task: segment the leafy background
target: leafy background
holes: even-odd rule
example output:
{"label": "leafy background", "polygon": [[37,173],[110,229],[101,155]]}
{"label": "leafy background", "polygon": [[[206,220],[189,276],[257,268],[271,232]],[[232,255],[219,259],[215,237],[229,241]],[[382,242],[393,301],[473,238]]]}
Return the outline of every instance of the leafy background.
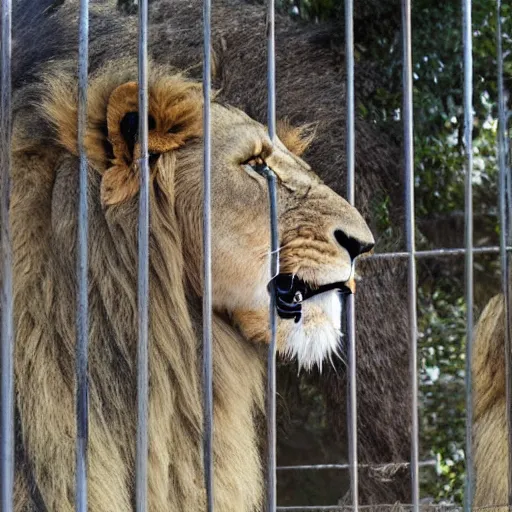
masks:
{"label": "leafy background", "polygon": [[[414,0],[412,8],[414,113],[416,239],[418,249],[464,247],[464,184],[463,119],[462,14],[460,1],[433,2],[426,0]],[[439,503],[462,505],[465,473],[465,397],[464,393],[466,312],[463,256],[421,260],[418,267],[418,289],[420,389],[421,458],[436,460],[435,468],[422,470],[422,496]],[[474,217],[474,246],[499,245],[497,142],[497,71],[496,48],[497,6],[495,1],[483,0],[473,3],[474,114],[473,137],[474,172],[473,177]],[[375,91],[371,96],[357,99],[358,113],[401,141],[402,62],[399,2],[378,1],[356,5],[357,21],[355,28],[356,74],[358,63],[371,64],[387,86]],[[302,23],[338,23],[342,45],[344,6],[339,0],[282,0],[279,6]],[[475,318],[486,302],[500,288],[500,269],[497,257],[493,255],[475,256]],[[505,85],[507,91],[512,84],[512,5],[506,3],[501,6]],[[375,208],[381,230],[380,236],[393,240],[401,235],[389,221],[389,198],[384,198]]]}

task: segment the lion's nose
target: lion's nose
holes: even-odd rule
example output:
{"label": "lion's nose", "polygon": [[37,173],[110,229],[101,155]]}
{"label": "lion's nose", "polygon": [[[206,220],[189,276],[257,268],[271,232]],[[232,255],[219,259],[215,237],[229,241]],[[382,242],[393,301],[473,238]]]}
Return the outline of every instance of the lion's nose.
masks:
{"label": "lion's nose", "polygon": [[373,248],[375,244],[373,238],[370,233],[369,238],[361,238],[347,235],[346,232],[340,229],[334,231],[334,236],[339,245],[346,249],[350,256],[353,261],[358,255],[368,252]]}

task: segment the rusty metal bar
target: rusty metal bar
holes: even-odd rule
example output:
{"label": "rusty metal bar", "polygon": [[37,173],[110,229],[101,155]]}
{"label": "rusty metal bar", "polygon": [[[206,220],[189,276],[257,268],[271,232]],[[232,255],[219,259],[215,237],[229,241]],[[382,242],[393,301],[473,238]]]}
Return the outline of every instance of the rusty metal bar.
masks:
{"label": "rusty metal bar", "polygon": [[79,174],[78,240],[77,255],[77,276],[78,286],[77,290],[76,359],[76,419],[77,427],[76,450],[76,485],[75,504],[77,512],[87,512],[87,462],[88,440],[88,204],[87,200],[88,168],[88,162],[85,147],[85,139],[87,128],[88,47],[88,39],[89,19],[88,0],[80,0],[79,13],[79,43],[78,66],[78,128]]}
{"label": "rusty metal bar", "polygon": [[139,0],[139,10],[138,73],[139,129],[140,156],[139,163],[140,181],[139,204],[138,235],[138,326],[137,393],[138,414],[137,431],[136,470],[136,512],[142,512],[148,510],[147,495],[148,483],[147,479],[148,441],[149,360],[148,354],[149,300],[149,173],[148,150],[148,57],[147,52],[148,30],[148,0]]}

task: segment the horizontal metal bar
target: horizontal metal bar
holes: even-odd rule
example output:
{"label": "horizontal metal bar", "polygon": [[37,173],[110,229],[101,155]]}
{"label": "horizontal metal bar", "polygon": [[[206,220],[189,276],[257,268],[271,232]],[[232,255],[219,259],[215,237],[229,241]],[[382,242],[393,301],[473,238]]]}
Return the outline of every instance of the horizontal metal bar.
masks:
{"label": "horizontal metal bar", "polygon": [[[303,470],[313,470],[336,469],[345,470],[350,469],[351,465],[349,464],[318,464],[314,465],[300,465],[280,466],[276,467],[278,471]],[[411,466],[409,462],[402,462],[400,463],[368,464],[358,464],[357,468],[376,469],[399,469]],[[418,462],[420,467],[432,467],[436,466],[437,462],[434,458],[430,460],[422,461]]]}
{"label": "horizontal metal bar", "polygon": [[[307,511],[340,511],[342,507],[341,505],[331,505],[327,506],[287,506],[277,507],[276,511],[294,511],[298,512]],[[359,507],[358,506],[359,510],[364,510],[364,507]],[[342,508],[346,508],[349,506],[345,506]]]}
{"label": "horizontal metal bar", "polygon": [[[452,249],[439,249],[419,251],[414,251],[414,256],[418,258],[434,257],[439,256],[448,256],[465,255],[467,248],[454,248]],[[401,251],[399,252],[394,252],[378,253],[362,258],[365,259],[383,259],[402,258],[406,258],[411,254],[406,251]],[[472,250],[473,254],[498,254],[500,251],[500,247],[496,246],[486,246],[482,247],[474,247]],[[508,252],[512,252],[512,246],[508,246],[505,250]]]}
{"label": "horizontal metal bar", "polygon": [[[278,512],[284,511],[295,512],[318,511],[335,511],[339,512],[351,509],[352,507],[348,505],[326,505],[322,506],[284,506],[276,508]],[[376,504],[359,506],[359,510],[371,512],[389,510],[390,512],[394,512],[399,509],[402,510],[408,510],[413,504],[396,503],[391,504]],[[457,505],[437,504],[425,503],[424,508],[430,512],[437,510],[444,512],[450,511],[457,512],[462,512],[462,507]],[[507,507],[507,505],[488,505],[490,506],[473,507],[472,511],[494,511],[502,507]]]}

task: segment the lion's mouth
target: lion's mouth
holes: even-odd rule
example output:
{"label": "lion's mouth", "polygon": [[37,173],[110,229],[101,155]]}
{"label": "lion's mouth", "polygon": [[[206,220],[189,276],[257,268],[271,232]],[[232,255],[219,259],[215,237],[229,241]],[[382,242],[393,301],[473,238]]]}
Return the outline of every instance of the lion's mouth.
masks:
{"label": "lion's mouth", "polygon": [[279,316],[284,319],[289,319],[293,318],[296,324],[300,321],[302,313],[302,303],[314,296],[328,291],[337,289],[341,294],[346,295],[354,293],[348,282],[336,282],[330,283],[316,287],[311,286],[300,278],[293,274],[278,274],[269,285],[270,290],[273,284],[276,301],[276,308]]}

